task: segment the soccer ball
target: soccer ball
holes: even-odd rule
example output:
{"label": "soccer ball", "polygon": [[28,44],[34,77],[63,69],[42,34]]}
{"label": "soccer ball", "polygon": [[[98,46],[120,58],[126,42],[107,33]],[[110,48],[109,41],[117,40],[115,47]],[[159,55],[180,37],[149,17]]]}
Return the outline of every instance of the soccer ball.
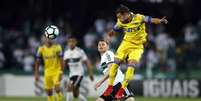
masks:
{"label": "soccer ball", "polygon": [[46,27],[45,30],[45,34],[44,32],[45,36],[46,37],[50,39],[55,39],[58,35],[59,37],[59,30],[57,26],[53,25],[50,25]]}

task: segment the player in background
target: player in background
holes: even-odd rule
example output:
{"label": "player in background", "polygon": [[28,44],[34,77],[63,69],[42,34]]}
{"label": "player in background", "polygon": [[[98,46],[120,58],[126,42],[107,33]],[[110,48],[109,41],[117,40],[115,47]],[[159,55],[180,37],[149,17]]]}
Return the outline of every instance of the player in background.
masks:
{"label": "player in background", "polygon": [[[109,50],[109,46],[107,42],[104,40],[100,40],[98,43],[98,50],[101,56],[100,67],[99,69],[103,72],[104,76],[101,79],[101,80],[96,83],[95,88],[96,89],[104,83],[109,77],[109,70],[111,66],[110,66],[114,60],[114,54],[113,52]],[[120,69],[120,67],[117,71],[117,75],[116,75],[114,83],[113,90],[111,94],[107,96],[102,95],[95,101],[111,101],[115,100],[115,97],[114,97],[117,92],[121,87],[124,77],[124,75]],[[134,96],[133,98],[133,93],[126,88],[125,91],[123,99],[125,99],[125,101],[135,101]],[[105,86],[107,86],[106,84]]]}
{"label": "player in background", "polygon": [[109,83],[108,87],[104,93],[105,96],[107,96],[113,91],[113,87],[116,74],[118,70],[118,68],[121,62],[126,60],[127,61],[127,71],[126,71],[124,80],[121,88],[115,96],[119,100],[122,96],[128,84],[128,81],[132,79],[134,74],[135,67],[138,65],[144,50],[144,46],[143,45],[146,41],[147,35],[145,25],[147,23],[159,24],[162,23],[167,23],[167,21],[164,16],[162,19],[157,18],[153,18],[149,16],[147,16],[140,14],[135,14],[129,10],[129,8],[125,6],[122,5],[116,10],[117,22],[112,31],[108,33],[108,39],[109,39],[116,33],[121,32],[119,33],[124,33],[124,37],[122,41],[115,54],[115,58],[114,62],[111,66],[109,74]]}
{"label": "player in background", "polygon": [[54,42],[54,40],[49,39],[45,37],[45,40],[44,44],[39,47],[36,55],[35,68],[35,80],[38,81],[39,79],[39,66],[43,58],[44,64],[44,86],[48,97],[48,101],[54,101],[53,90],[57,91],[56,92],[56,101],[62,101],[62,98],[63,96],[60,89],[60,82],[62,78],[64,66],[63,63],[63,54],[62,49],[60,45]]}
{"label": "player in background", "polygon": [[[83,78],[84,72],[84,68],[83,63],[86,64],[90,79],[93,81],[93,74],[92,69],[93,69],[92,65],[87,57],[87,56],[83,50],[83,49],[80,48],[76,46],[77,42],[76,38],[72,36],[68,38],[67,42],[68,48],[64,53],[64,59],[65,63],[69,68],[69,74],[70,82],[68,82],[67,87],[67,93],[66,100],[68,101],[72,101],[74,95],[74,97],[79,99],[79,101],[87,101],[86,98],[86,97],[79,93],[79,90],[80,84]],[[73,97],[72,95],[73,92]]]}

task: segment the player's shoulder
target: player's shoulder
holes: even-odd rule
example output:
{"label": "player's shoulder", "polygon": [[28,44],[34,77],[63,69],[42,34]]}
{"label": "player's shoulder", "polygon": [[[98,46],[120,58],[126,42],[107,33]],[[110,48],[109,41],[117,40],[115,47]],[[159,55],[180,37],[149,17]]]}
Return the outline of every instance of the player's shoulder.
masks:
{"label": "player's shoulder", "polygon": [[54,43],[53,46],[59,48],[61,47],[61,45],[57,43]]}
{"label": "player's shoulder", "polygon": [[76,47],[75,49],[80,52],[84,52],[84,49],[80,48],[81,47]]}
{"label": "player's shoulder", "polygon": [[134,15],[137,19],[140,19],[145,17],[145,15],[138,13]]}
{"label": "player's shoulder", "polygon": [[42,45],[38,46],[37,50],[38,48],[38,51],[40,51],[44,50],[45,46],[46,45]]}
{"label": "player's shoulder", "polygon": [[109,55],[115,55],[113,54],[115,53],[110,50],[109,50],[105,53]]}
{"label": "player's shoulder", "polygon": [[115,54],[111,51],[110,50],[106,51],[103,55],[104,59],[105,57],[108,58],[112,58],[114,55]]}

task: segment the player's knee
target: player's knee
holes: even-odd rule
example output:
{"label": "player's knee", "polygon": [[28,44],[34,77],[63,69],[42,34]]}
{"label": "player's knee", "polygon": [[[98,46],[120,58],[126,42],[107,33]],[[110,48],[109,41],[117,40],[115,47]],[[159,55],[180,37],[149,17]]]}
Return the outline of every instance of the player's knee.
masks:
{"label": "player's knee", "polygon": [[55,88],[56,93],[59,93],[60,91],[60,86],[58,85],[56,85]]}
{"label": "player's knee", "polygon": [[66,90],[67,92],[71,92],[72,91],[72,87],[67,87]]}
{"label": "player's knee", "polygon": [[51,89],[47,89],[49,90],[46,90],[47,96],[52,96],[53,94],[53,93]]}
{"label": "player's knee", "polygon": [[138,62],[134,60],[129,60],[128,63],[128,67],[132,67],[135,68],[137,66]]}
{"label": "player's knee", "polygon": [[60,88],[55,88],[56,93],[59,93],[61,91]]}
{"label": "player's knee", "polygon": [[135,98],[134,97],[130,97],[125,100],[126,101],[135,101]]}
{"label": "player's knee", "polygon": [[65,89],[66,91],[70,92],[74,89],[73,88],[72,84],[68,83],[65,84]]}
{"label": "player's knee", "polygon": [[120,64],[122,60],[117,58],[115,58],[114,61],[115,64],[120,65]]}
{"label": "player's knee", "polygon": [[128,60],[128,64],[138,64],[139,62],[135,60]]}
{"label": "player's knee", "polygon": [[96,101],[103,101],[105,100],[101,98],[97,98],[99,99],[96,99]]}

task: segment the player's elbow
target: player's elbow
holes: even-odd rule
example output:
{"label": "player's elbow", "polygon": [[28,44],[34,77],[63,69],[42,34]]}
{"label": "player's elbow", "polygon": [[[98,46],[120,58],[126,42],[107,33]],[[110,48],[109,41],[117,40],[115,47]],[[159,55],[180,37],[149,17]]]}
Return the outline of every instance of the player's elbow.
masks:
{"label": "player's elbow", "polygon": [[114,31],[111,31],[107,34],[111,37],[112,36],[114,36],[115,32]]}

